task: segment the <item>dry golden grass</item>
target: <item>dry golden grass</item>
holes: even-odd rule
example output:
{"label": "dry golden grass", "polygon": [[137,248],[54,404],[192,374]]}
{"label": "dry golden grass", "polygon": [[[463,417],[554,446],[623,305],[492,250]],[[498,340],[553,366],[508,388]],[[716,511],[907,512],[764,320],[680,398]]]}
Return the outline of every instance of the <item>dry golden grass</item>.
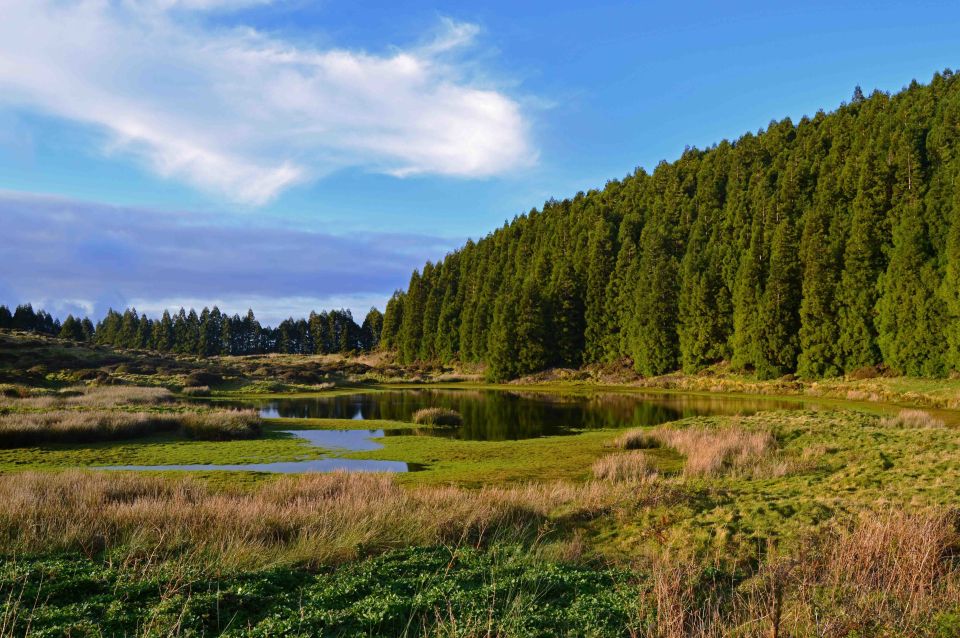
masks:
{"label": "dry golden grass", "polygon": [[863,514],[854,525],[834,531],[826,544],[828,549],[818,566],[822,579],[838,590],[847,590],[861,607],[876,597],[878,603],[898,602],[897,608],[882,611],[912,615],[926,613],[930,608],[930,599],[950,571],[949,557],[960,547],[955,513],[936,510],[920,514],[905,513],[899,510],[890,510],[878,513]]}
{"label": "dry golden grass", "polygon": [[880,424],[890,427],[915,428],[941,428],[945,427],[945,422],[934,417],[924,410],[912,409],[903,409],[895,416],[882,419]]}
{"label": "dry golden grass", "polygon": [[594,463],[592,469],[594,477],[601,480],[618,481],[641,481],[655,478],[657,473],[645,453],[639,450],[610,455],[599,458]]}
{"label": "dry golden grass", "polygon": [[455,426],[462,425],[463,421],[462,416],[459,412],[451,409],[436,407],[418,409],[412,416],[412,421],[417,424],[426,425]]}
{"label": "dry golden grass", "polygon": [[[769,455],[777,449],[776,440],[769,431],[752,431],[735,426],[716,429],[698,427],[681,429],[666,427],[632,430],[624,433],[614,441],[614,445],[627,450],[648,449],[664,446],[672,448],[687,458],[683,473],[692,476],[713,476],[725,471],[755,467],[763,460],[768,460]],[[784,460],[767,464],[773,475],[782,475],[790,470]]]}
{"label": "dry golden grass", "polygon": [[154,405],[172,402],[176,398],[168,389],[156,387],[128,386],[82,386],[69,388],[56,392],[20,398],[6,397],[0,400],[0,405],[19,408],[48,409],[77,407],[88,408],[107,408],[125,405]]}
{"label": "dry golden grass", "polygon": [[180,431],[191,438],[217,440],[254,437],[260,433],[260,417],[255,411],[219,410],[191,413],[130,412],[114,410],[52,410],[43,412],[19,412],[0,414],[0,447],[16,447],[46,443],[80,443],[131,438],[166,432]]}
{"label": "dry golden grass", "polygon": [[335,473],[281,477],[248,492],[219,492],[197,481],[128,474],[72,471],[58,474],[30,473],[0,476],[0,545],[8,551],[38,552],[119,550],[132,558],[155,555],[160,558],[188,551],[220,565],[246,566],[285,562],[315,565],[330,564],[397,547],[461,541],[479,543],[504,532],[514,541],[539,528],[557,510],[577,519],[597,516],[626,501],[637,502],[637,490],[596,482],[579,485],[560,483],[474,490],[446,487],[405,489],[386,475]]}
{"label": "dry golden grass", "polygon": [[695,557],[663,555],[654,560],[649,598],[640,602],[640,610],[656,607],[656,621],[637,634],[651,638],[702,638],[726,636],[773,636],[930,635],[927,622],[936,612],[956,610],[960,595],[960,568],[955,559],[960,540],[957,512],[940,509],[909,513],[896,508],[864,513],[847,524],[830,524],[822,534],[805,538],[794,551],[781,555],[770,549],[764,559],[743,584],[710,576],[711,564]]}
{"label": "dry golden grass", "polygon": [[771,433],[766,431],[750,431],[735,427],[714,430],[701,428],[674,429],[662,428],[657,431],[656,435],[664,445],[675,449],[686,457],[684,473],[688,475],[707,476],[719,474],[726,469],[747,467],[776,448],[776,442]]}

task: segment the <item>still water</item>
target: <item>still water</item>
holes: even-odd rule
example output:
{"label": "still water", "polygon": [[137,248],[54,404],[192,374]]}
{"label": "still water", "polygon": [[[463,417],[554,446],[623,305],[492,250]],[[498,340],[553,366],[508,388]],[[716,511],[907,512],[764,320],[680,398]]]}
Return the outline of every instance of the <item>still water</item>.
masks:
{"label": "still water", "polygon": [[264,417],[327,418],[362,421],[379,419],[410,422],[415,411],[423,408],[438,407],[453,409],[463,415],[463,426],[435,430],[433,434],[471,440],[512,440],[570,433],[583,429],[651,426],[691,416],[749,414],[764,410],[807,408],[802,402],[734,397],[669,394],[619,394],[601,393],[588,395],[505,391],[501,390],[457,390],[411,389],[324,397],[277,399],[241,404],[258,408]]}
{"label": "still water", "polygon": [[[452,437],[468,440],[502,441],[573,433],[585,429],[651,426],[691,416],[750,414],[766,410],[809,408],[806,402],[733,397],[674,394],[573,394],[478,390],[405,389],[334,396],[324,396],[231,403],[237,407],[256,407],[264,417],[349,419],[356,422],[356,427],[333,430],[283,430],[288,434],[336,454],[348,451],[376,450],[383,446],[376,439],[388,436],[413,434]],[[222,470],[288,473],[337,471],[386,472],[417,471],[418,467],[399,461],[347,459],[330,456],[322,459],[250,464],[134,465],[123,465],[100,468],[114,470],[174,470],[197,471]],[[415,411],[431,407],[454,409],[463,416],[463,425],[455,428],[428,428],[376,429],[375,420],[410,422]],[[367,428],[364,421],[372,421]]]}

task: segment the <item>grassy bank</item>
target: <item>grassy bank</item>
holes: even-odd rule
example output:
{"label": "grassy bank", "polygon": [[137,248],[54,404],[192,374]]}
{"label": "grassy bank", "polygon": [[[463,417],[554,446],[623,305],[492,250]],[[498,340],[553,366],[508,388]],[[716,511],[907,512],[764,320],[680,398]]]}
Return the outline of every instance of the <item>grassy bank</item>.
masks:
{"label": "grassy bank", "polygon": [[597,553],[596,524],[658,518],[663,510],[699,498],[678,482],[614,481],[483,489],[400,487],[384,476],[334,475],[286,477],[241,492],[178,479],[69,473],[0,477],[0,594],[4,599],[4,635],[23,635],[28,626],[35,635],[225,635],[594,636],[697,636],[816,635],[953,636],[960,622],[957,512],[942,508],[875,505],[807,528],[792,541],[756,543],[749,555],[704,552],[695,535],[680,544],[655,543],[643,552]]}

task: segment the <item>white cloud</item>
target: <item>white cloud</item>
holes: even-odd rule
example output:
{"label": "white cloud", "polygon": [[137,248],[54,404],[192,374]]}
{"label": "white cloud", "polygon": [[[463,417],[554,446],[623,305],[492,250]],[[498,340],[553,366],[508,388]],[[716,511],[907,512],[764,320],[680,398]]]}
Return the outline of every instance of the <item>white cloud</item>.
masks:
{"label": "white cloud", "polygon": [[318,49],[297,45],[247,29],[214,29],[196,20],[180,19],[193,11],[227,10],[259,0],[40,0],[36,2],[0,0],[0,105],[31,109],[100,128],[108,135],[108,149],[138,157],[158,174],[223,194],[236,201],[258,204],[269,200],[288,187],[349,165],[400,176],[422,174],[479,177],[501,174],[531,164],[537,158],[528,136],[527,123],[517,102],[495,89],[473,86],[451,52],[465,48],[477,36],[477,26],[444,20],[442,32],[425,45],[381,55],[343,49]]}

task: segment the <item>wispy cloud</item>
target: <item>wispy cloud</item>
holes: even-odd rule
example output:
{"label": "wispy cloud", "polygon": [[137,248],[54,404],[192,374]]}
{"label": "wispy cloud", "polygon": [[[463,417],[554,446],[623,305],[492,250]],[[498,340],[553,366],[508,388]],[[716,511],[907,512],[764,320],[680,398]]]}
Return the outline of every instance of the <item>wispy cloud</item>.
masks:
{"label": "wispy cloud", "polygon": [[247,28],[216,28],[192,17],[196,12],[234,9],[258,0],[36,0],[0,0],[0,105],[30,109],[96,127],[106,133],[108,149],[138,157],[154,172],[248,204],[262,204],[292,185],[350,166],[401,176],[421,174],[479,177],[501,174],[533,163],[537,159],[520,104],[500,90],[471,83],[459,53],[472,45],[479,29],[474,25],[444,19],[441,33],[424,45],[377,54],[346,49],[306,47]]}
{"label": "wispy cloud", "polygon": [[159,214],[148,210],[117,207],[0,191],[0,217],[3,221],[4,238],[0,254],[0,303],[31,302],[56,313],[79,312],[100,316],[108,309],[134,305],[141,311],[155,312],[163,309],[217,304],[231,312],[242,312],[251,306],[266,321],[304,315],[312,309],[346,306],[360,312],[375,304],[381,307],[394,289],[405,286],[412,270],[429,257],[439,258],[461,240],[408,234],[375,233],[352,237],[266,226],[226,225],[224,219],[195,214]]}

